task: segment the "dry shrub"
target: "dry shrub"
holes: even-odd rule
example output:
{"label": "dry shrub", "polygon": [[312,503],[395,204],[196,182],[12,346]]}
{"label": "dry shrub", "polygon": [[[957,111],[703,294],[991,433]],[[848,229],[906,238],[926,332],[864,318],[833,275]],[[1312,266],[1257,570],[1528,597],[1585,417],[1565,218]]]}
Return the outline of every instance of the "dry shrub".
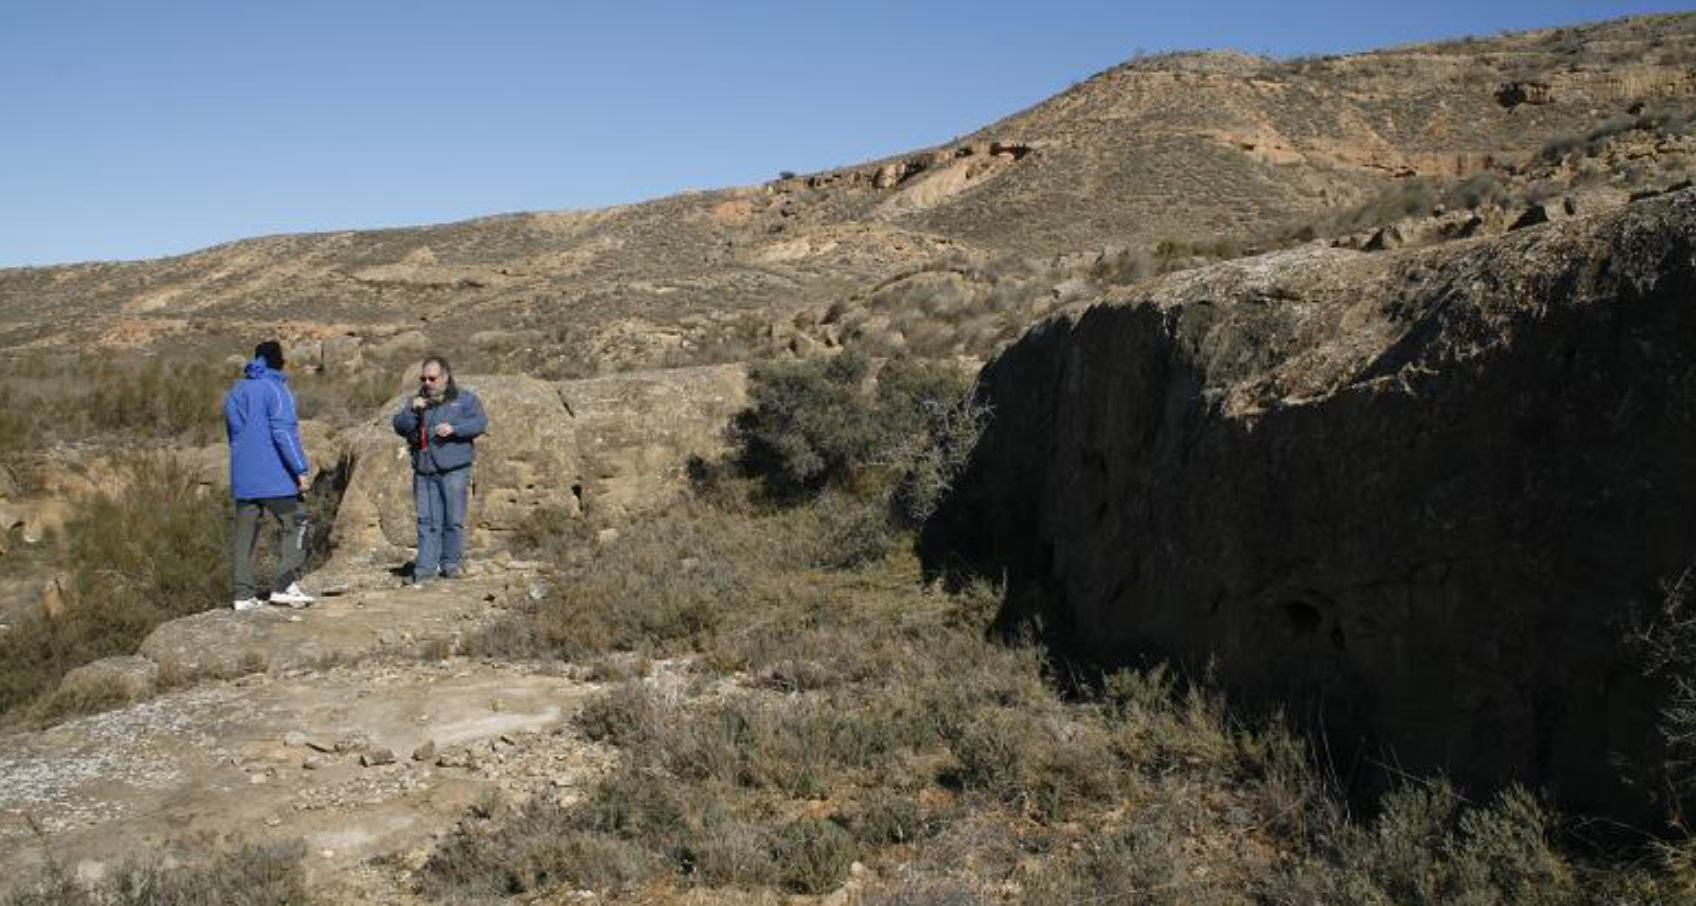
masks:
{"label": "dry shrub", "polygon": [[858,807],[848,818],[848,828],[861,843],[875,848],[890,845],[913,842],[933,832],[934,828],[925,818],[922,807],[912,795],[885,789],[872,789],[863,796]]}
{"label": "dry shrub", "polygon": [[1122,766],[1113,749],[1111,737],[1101,728],[1087,723],[1074,724],[1057,714],[1045,715],[1025,709],[991,707],[980,710],[950,741],[950,750],[960,765],[955,776],[963,787],[1020,807],[1043,820],[1060,820],[1079,810],[1116,800],[1120,791]]}
{"label": "dry shrub", "polygon": [[307,892],[304,867],[305,845],[299,843],[235,844],[220,850],[204,861],[168,867],[156,858],[121,863],[97,882],[85,883],[55,859],[50,859],[38,877],[26,879],[0,901],[0,906],[207,906],[211,904],[240,904],[244,906],[308,906],[315,901]]}
{"label": "dry shrub", "polygon": [[30,711],[31,723],[50,725],[78,716],[102,712],[126,705],[131,698],[120,681],[111,677],[101,677],[95,681],[60,686],[36,701]]}
{"label": "dry shrub", "polygon": [[835,822],[805,818],[787,825],[777,835],[774,853],[784,886],[795,892],[805,894],[824,894],[840,886],[847,876],[850,865],[856,860],[858,850],[853,836]]}
{"label": "dry shrub", "polygon": [[747,607],[755,577],[789,562],[810,562],[816,554],[817,523],[806,513],[779,512],[748,518],[699,501],[686,501],[675,508],[621,528],[618,539],[601,545],[580,564],[561,566],[551,595],[514,619],[503,621],[468,643],[471,653],[526,657],[549,655],[582,660],[613,652],[632,651],[655,655],[691,650],[718,631],[731,611]]}
{"label": "dry shrub", "polygon": [[328,371],[291,375],[291,386],[295,395],[300,416],[339,425],[349,425],[364,421],[385,410],[399,397],[406,379],[404,369],[409,366],[367,367],[352,372]]}
{"label": "dry shrub", "polygon": [[1110,903],[1134,906],[1221,906],[1251,902],[1239,878],[1233,878],[1219,866],[1203,864],[1191,845],[1195,816],[1184,814],[1181,809],[1158,807],[1139,811],[1122,830],[1084,840],[1076,852],[1051,860],[1027,884],[1020,902],[1034,906],[1062,903]]}
{"label": "dry shrub", "polygon": [[[621,751],[621,762],[577,804],[544,821],[495,816],[460,833],[497,840],[527,825],[544,829],[540,843],[481,843],[495,869],[469,873],[488,897],[566,883],[606,890],[639,877],[685,887],[815,895],[837,888],[854,858],[885,880],[864,891],[869,902],[978,902],[988,892],[1029,902],[1233,903],[1416,903],[1431,890],[1449,902],[1554,904],[1582,883],[1587,891],[1660,889],[1668,873],[1581,873],[1550,841],[1554,829],[1534,800],[1519,794],[1484,810],[1391,804],[1375,823],[1354,823],[1310,764],[1304,745],[1275,720],[1251,722],[1233,714],[1218,690],[1155,665],[1055,688],[1045,651],[989,634],[1005,603],[995,587],[978,583],[955,595],[920,585],[917,560],[901,549],[845,568],[829,568],[827,506],[774,508],[718,485],[716,504],[695,501],[623,531],[619,540],[561,577],[562,594],[530,615],[533,637],[577,640],[543,650],[676,655],[687,662],[650,679],[637,669],[583,708],[577,729]],[[552,853],[561,840],[613,862],[646,867],[590,881],[588,866],[534,871],[533,847]],[[680,602],[702,601],[712,619],[681,626],[665,615]],[[693,558],[716,560],[708,580],[693,578]],[[442,855],[431,872],[480,861]]]}
{"label": "dry shrub", "polygon": [[226,542],[231,521],[229,499],[200,485],[198,478],[173,458],[143,456],[130,463],[118,491],[98,495],[89,500],[65,527],[65,554],[71,578],[72,602],[64,614],[54,617],[36,611],[0,637],[0,714],[12,714],[48,691],[69,670],[103,657],[131,654],[148,633],[165,621],[227,604],[230,593]]}
{"label": "dry shrub", "polygon": [[979,891],[976,887],[957,880],[928,878],[896,882],[874,887],[867,891],[861,900],[862,906],[986,906],[999,901]]}
{"label": "dry shrub", "polygon": [[661,868],[653,856],[638,846],[614,836],[583,830],[580,815],[540,796],[521,809],[500,811],[448,838],[432,854],[419,873],[421,892],[445,902],[477,902],[569,884],[576,888],[609,891],[627,888],[656,874]]}
{"label": "dry shrub", "polygon": [[1469,806],[1444,782],[1408,785],[1387,795],[1380,804],[1380,813],[1370,825],[1342,824],[1326,834],[1317,859],[1302,866],[1276,894],[1279,900],[1329,903],[1406,904],[1417,906],[1458,903],[1527,906],[1563,906],[1583,902],[1572,864],[1552,845],[1553,822],[1548,812],[1520,787],[1509,787],[1487,806]]}
{"label": "dry shrub", "polygon": [[221,402],[224,391],[241,375],[238,368],[192,360],[117,357],[94,360],[24,359],[0,363],[0,379],[6,386],[0,398],[0,451],[12,454],[49,447],[56,442],[85,442],[133,449],[137,441],[207,444],[221,437]]}

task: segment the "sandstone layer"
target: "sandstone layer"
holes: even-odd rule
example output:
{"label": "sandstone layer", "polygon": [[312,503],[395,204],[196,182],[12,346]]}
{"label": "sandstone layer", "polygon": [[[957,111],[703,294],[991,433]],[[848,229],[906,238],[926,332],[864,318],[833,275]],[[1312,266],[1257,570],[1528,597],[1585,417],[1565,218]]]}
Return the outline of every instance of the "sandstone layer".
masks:
{"label": "sandstone layer", "polygon": [[[477,555],[510,549],[513,536],[538,512],[613,522],[666,505],[686,486],[686,467],[691,457],[713,458],[726,449],[725,427],[746,401],[744,368],[734,365],[662,370],[555,383],[520,375],[466,376],[461,383],[477,393],[489,415],[489,432],[479,441],[467,524],[469,544]],[[410,464],[405,445],[389,425],[400,398],[353,432],[341,443],[351,459],[351,476],[337,512],[334,531],[337,565],[400,564],[416,541],[416,532]]]}

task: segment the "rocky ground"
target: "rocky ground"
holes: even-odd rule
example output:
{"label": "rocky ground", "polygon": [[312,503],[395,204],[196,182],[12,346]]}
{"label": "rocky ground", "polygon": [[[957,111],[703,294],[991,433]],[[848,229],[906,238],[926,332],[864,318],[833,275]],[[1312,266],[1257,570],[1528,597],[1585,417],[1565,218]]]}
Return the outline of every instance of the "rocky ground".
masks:
{"label": "rocky ground", "polygon": [[203,853],[213,841],[305,840],[311,881],[333,902],[411,902],[409,879],[437,838],[486,797],[538,794],[568,798],[608,763],[609,751],[578,736],[569,719],[597,684],[560,665],[512,665],[451,656],[453,637],[497,614],[512,595],[530,594],[537,576],[522,565],[423,590],[402,589],[384,572],[304,610],[273,608],[247,613],[215,611],[159,627],[142,651],[179,672],[181,686],[130,706],[50,728],[0,735],[0,879],[18,879],[50,854],[88,878],[125,859],[172,852]]}

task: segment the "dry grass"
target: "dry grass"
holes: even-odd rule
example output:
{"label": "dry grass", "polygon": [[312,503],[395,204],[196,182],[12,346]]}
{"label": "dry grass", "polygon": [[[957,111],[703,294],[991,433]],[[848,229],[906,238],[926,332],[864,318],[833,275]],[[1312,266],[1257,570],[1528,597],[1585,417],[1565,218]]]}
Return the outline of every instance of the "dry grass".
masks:
{"label": "dry grass", "polygon": [[[50,692],[60,677],[75,667],[108,656],[131,654],[151,630],[167,620],[225,605],[230,596],[226,538],[231,520],[228,498],[200,487],[198,478],[172,459],[143,457],[132,462],[118,492],[95,496],[67,524],[62,542],[72,597],[65,612],[55,617],[37,610],[0,637],[0,719],[15,719]],[[100,703],[86,701],[48,700],[40,717],[62,716]]]}
{"label": "dry grass", "polygon": [[[990,634],[1000,596],[981,585],[957,596],[925,586],[905,545],[851,568],[832,567],[821,553],[832,527],[820,506],[766,510],[755,489],[718,489],[719,503],[700,500],[636,527],[570,573],[577,589],[527,615],[524,637],[554,641],[524,651],[593,660],[621,652],[616,680],[577,716],[579,731],[620,751],[621,763],[580,801],[561,807],[542,794],[525,806],[472,821],[442,844],[422,874],[423,892],[451,902],[566,887],[593,889],[612,901],[677,902],[831,892],[847,881],[851,861],[868,866],[861,895],[869,903],[1425,903],[1564,904],[1668,890],[1687,878],[1674,849],[1653,860],[1610,865],[1562,848],[1562,825],[1533,797],[1516,789],[1485,805],[1468,805],[1439,782],[1413,785],[1391,796],[1372,820],[1355,820],[1280,721],[1245,722],[1209,687],[1160,668],[1058,678],[1041,649]],[[674,659],[656,671],[652,656]]]}
{"label": "dry grass", "polygon": [[120,443],[132,450],[137,441],[206,444],[221,436],[221,402],[224,391],[239,374],[224,366],[197,361],[152,358],[111,358],[92,361],[38,358],[0,360],[0,456],[13,456],[46,448],[57,442]]}
{"label": "dry grass", "polygon": [[310,906],[314,901],[307,891],[303,861],[306,847],[299,843],[251,844],[229,843],[208,859],[187,864],[167,864],[156,859],[131,861],[116,866],[97,882],[84,882],[74,872],[52,859],[36,878],[28,879],[0,901],[0,906],[227,906]]}

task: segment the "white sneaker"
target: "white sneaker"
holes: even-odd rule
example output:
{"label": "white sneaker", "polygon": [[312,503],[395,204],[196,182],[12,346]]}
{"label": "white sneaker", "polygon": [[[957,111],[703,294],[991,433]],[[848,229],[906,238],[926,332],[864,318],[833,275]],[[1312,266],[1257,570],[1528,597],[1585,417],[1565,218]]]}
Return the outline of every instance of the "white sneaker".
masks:
{"label": "white sneaker", "polygon": [[232,605],[233,610],[240,612],[258,609],[264,605],[258,598],[253,597],[249,597],[235,600]]}
{"label": "white sneaker", "polygon": [[270,596],[270,603],[287,605],[292,608],[299,608],[308,606],[315,602],[315,597],[307,593],[296,583],[292,583],[286,590],[273,592]]}

